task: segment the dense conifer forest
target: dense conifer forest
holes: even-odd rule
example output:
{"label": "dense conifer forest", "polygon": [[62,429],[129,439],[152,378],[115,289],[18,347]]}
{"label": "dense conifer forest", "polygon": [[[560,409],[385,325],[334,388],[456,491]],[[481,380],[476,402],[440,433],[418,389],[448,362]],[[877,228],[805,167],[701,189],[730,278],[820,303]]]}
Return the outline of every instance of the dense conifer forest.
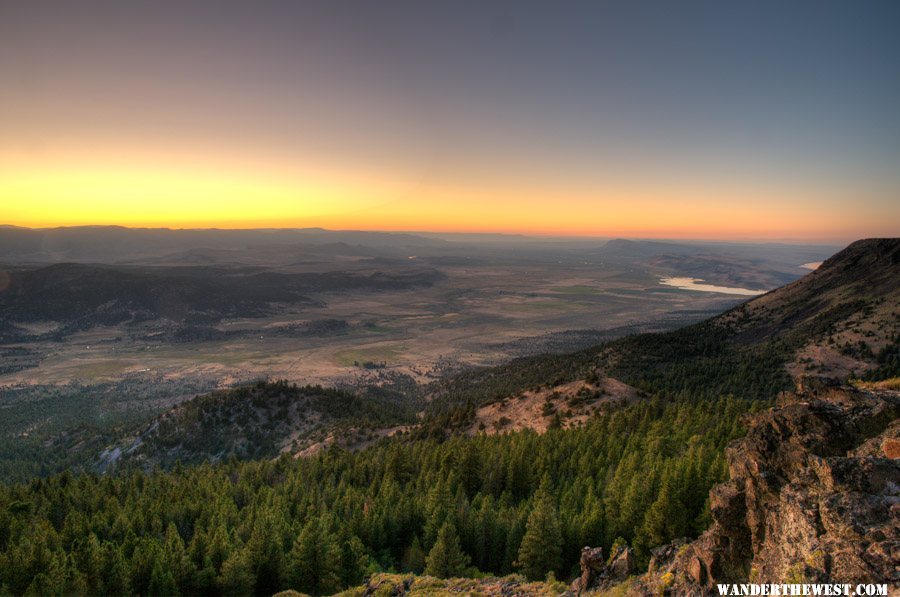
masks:
{"label": "dense conifer forest", "polygon": [[442,576],[519,571],[532,578],[571,576],[582,546],[628,542],[646,562],[650,548],[677,537],[699,534],[707,524],[706,500],[709,488],[725,476],[723,453],[726,443],[741,434],[740,415],[764,404],[731,398],[665,401],[657,397],[615,410],[577,429],[454,438],[447,440],[387,441],[355,454],[333,448],[306,459],[177,466],[168,472],[135,471],[103,476],[63,474],[0,488],[0,584],[5,594],[105,593],[131,594],[268,594],[287,588],[324,595],[360,583],[366,574],[380,570],[428,572]]}

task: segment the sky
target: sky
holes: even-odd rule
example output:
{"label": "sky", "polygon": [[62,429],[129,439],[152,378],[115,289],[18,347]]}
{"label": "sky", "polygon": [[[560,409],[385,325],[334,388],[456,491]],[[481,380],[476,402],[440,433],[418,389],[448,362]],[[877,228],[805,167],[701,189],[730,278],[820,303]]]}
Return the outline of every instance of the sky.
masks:
{"label": "sky", "polygon": [[133,0],[129,2],[2,0],[0,9],[0,224],[38,227],[93,224],[230,228],[319,226],[340,229],[506,232],[555,235],[831,241],[900,234],[900,3],[893,1],[658,2],[326,1]]}

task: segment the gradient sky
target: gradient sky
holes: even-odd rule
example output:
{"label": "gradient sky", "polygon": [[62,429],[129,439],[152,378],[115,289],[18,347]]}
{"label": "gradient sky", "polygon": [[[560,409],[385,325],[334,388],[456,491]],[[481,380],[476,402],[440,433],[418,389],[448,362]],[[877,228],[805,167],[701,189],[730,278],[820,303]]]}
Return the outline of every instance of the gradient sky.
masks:
{"label": "gradient sky", "polygon": [[900,233],[900,7],[897,1],[654,2],[314,1],[1,1],[0,9],[0,223],[33,226],[96,224],[185,227],[314,226],[392,230],[490,231],[556,234],[756,239],[839,240]]}

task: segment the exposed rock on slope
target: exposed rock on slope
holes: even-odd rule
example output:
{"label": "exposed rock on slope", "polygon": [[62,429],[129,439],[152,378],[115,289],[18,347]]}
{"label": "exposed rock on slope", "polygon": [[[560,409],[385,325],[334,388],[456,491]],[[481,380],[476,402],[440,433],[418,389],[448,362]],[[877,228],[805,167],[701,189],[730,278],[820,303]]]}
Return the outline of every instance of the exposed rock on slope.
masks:
{"label": "exposed rock on slope", "polygon": [[809,381],[796,392],[781,394],[777,407],[751,418],[747,435],[727,448],[730,481],[711,490],[712,527],[695,541],[656,549],[649,571],[631,591],[653,594],[663,590],[677,594],[717,594],[715,582],[746,582],[887,583],[898,586],[900,573],[900,460],[890,458],[900,433],[900,392],[884,391],[873,392]]}
{"label": "exposed rock on slope", "polygon": [[640,396],[635,389],[612,378],[582,380],[525,391],[514,396],[485,404],[476,410],[473,421],[467,431],[470,435],[478,433],[492,434],[530,429],[543,433],[555,423],[565,428],[575,427],[584,423],[602,409],[637,400]]}
{"label": "exposed rock on slope", "polygon": [[573,582],[569,592],[579,595],[595,590],[604,590],[625,580],[635,569],[635,557],[631,548],[619,546],[608,562],[603,556],[602,548],[595,548],[585,547],[582,551],[579,564],[581,569],[581,576]]}

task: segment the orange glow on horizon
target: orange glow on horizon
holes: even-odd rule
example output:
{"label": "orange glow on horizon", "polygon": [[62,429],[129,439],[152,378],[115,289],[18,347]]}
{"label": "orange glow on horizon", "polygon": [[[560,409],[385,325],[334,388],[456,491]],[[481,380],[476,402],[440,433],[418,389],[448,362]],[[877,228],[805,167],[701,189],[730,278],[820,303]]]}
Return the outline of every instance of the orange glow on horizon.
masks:
{"label": "orange glow on horizon", "polygon": [[314,227],[363,230],[516,233],[528,235],[830,241],[900,234],[900,122],[895,7],[886,5],[853,11],[842,4],[817,11],[816,27],[809,27],[807,9],[745,10],[723,2],[683,9],[683,27],[672,27],[669,11],[648,11],[625,3],[515,4],[499,7],[423,2],[393,6],[362,2],[352,10],[327,2],[278,2],[259,7],[235,0],[198,1],[174,7],[158,2],[82,3],[11,0],[0,5],[0,77],[0,224],[34,227],[93,225],[181,228]]}
{"label": "orange glow on horizon", "polygon": [[302,169],[249,161],[238,156],[205,161],[144,156],[137,168],[124,158],[87,156],[80,159],[68,158],[36,163],[6,159],[0,177],[0,223],[38,228],[81,225],[120,225],[132,227],[202,228],[277,228],[310,227],[396,231],[511,233],[548,236],[615,236],[672,238],[771,240],[848,240],[862,235],[891,234],[891,230],[863,213],[849,219],[845,211],[818,209],[823,195],[806,192],[695,182],[673,179],[648,182],[610,180],[602,184],[557,186],[541,180],[485,181],[463,185],[455,181],[419,180],[399,172],[375,173],[310,164]]}

